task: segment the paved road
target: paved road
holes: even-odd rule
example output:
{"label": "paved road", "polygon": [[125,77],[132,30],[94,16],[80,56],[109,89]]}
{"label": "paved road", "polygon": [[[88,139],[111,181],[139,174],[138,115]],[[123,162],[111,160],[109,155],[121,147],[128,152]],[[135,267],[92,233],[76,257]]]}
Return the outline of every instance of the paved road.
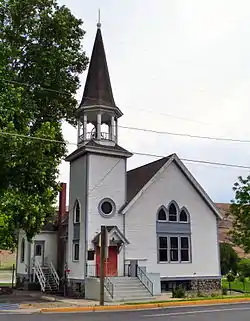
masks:
{"label": "paved road", "polygon": [[0,314],[0,321],[23,321],[29,320],[30,321],[51,321],[49,320],[58,321],[109,321],[150,321],[152,320],[157,321],[206,321],[250,321],[250,303],[246,304],[224,305],[201,307],[171,308],[146,311],[124,312],[103,312],[90,313],[58,314],[36,314],[30,315],[4,314]]}

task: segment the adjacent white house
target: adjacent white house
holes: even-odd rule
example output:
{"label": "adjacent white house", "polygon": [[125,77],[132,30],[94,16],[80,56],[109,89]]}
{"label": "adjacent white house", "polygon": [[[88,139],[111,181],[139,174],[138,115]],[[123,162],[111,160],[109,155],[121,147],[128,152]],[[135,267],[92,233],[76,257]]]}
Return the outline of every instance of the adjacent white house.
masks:
{"label": "adjacent white house", "polygon": [[17,274],[19,278],[31,282],[38,280],[43,291],[59,289],[60,278],[67,274],[68,290],[72,293],[82,294],[87,298],[98,299],[100,264],[99,236],[102,224],[107,227],[109,242],[108,258],[106,262],[105,295],[106,300],[124,300],[131,297],[146,298],[170,290],[178,284],[194,290],[198,286],[205,291],[217,291],[220,287],[220,269],[218,231],[219,212],[210,198],[175,153],[174,154],[137,168],[127,171],[127,160],[133,154],[118,145],[118,119],[123,115],[121,110],[116,106],[112,91],[100,26],[98,27],[81,104],[75,113],[78,121],[78,148],[65,159],[70,163],[69,205],[66,211],[66,187],[64,183],[60,198],[59,214],[54,224],[48,223],[40,234],[35,237],[34,242],[28,243],[23,232],[19,233]]}

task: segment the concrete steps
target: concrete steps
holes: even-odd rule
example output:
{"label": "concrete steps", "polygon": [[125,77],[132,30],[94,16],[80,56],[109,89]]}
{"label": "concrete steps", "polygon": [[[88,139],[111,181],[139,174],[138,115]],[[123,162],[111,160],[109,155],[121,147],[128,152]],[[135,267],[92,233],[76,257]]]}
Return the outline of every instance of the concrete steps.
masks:
{"label": "concrete steps", "polygon": [[109,278],[112,283],[114,287],[113,297],[113,301],[127,301],[144,300],[152,298],[151,294],[147,289],[140,281],[138,278],[134,277],[111,277]]}

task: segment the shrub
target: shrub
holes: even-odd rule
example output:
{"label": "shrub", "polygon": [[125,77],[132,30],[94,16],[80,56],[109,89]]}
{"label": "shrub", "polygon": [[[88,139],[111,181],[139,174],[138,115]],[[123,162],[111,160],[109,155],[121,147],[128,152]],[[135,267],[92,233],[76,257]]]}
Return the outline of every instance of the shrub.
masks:
{"label": "shrub", "polygon": [[239,263],[238,264],[238,269],[241,275],[243,275],[245,277],[250,277],[250,259],[241,259]]}
{"label": "shrub", "polygon": [[185,290],[183,287],[180,286],[172,290],[172,297],[175,298],[185,298],[186,295]]}
{"label": "shrub", "polygon": [[245,283],[246,279],[244,275],[242,274],[240,276],[239,274],[238,280],[242,283],[243,289],[244,293],[245,291]]}

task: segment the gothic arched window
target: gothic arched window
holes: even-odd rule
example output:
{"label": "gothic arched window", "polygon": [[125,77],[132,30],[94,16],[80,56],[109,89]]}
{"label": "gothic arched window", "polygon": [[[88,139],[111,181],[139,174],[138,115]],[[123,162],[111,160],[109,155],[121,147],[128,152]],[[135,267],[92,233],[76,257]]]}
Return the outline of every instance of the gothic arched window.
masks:
{"label": "gothic arched window", "polygon": [[158,218],[157,216],[158,221],[166,221],[167,219],[167,214],[164,208],[161,208],[158,212]]}
{"label": "gothic arched window", "polygon": [[176,222],[177,220],[177,208],[175,204],[173,203],[171,203],[169,207],[169,221],[172,222]]}
{"label": "gothic arched window", "polygon": [[25,240],[26,239],[22,238],[21,245],[21,254],[20,259],[21,263],[23,263],[25,259]]}
{"label": "gothic arched window", "polygon": [[76,200],[74,208],[74,223],[80,223],[80,205],[78,200]]}
{"label": "gothic arched window", "polygon": [[181,222],[186,222],[187,224],[188,220],[188,215],[185,209],[182,209],[180,213],[179,220]]}

